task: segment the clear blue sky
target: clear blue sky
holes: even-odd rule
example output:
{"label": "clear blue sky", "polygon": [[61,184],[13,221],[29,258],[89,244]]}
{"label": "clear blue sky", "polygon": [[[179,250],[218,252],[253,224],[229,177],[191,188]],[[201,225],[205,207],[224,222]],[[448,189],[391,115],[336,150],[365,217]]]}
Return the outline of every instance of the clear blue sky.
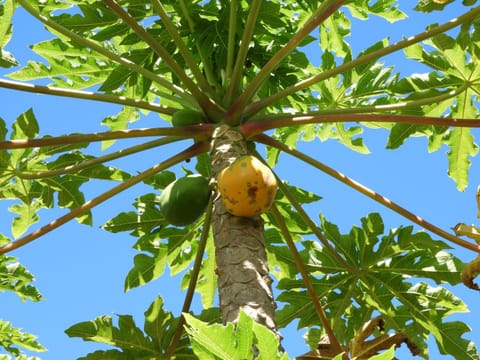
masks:
{"label": "clear blue sky", "polygon": [[[36,285],[45,298],[43,302],[23,304],[14,294],[4,293],[0,294],[0,317],[27,331],[39,335],[39,340],[50,351],[38,355],[45,360],[75,359],[101,346],[69,338],[62,332],[74,323],[91,319],[104,314],[133,314],[139,326],[143,327],[143,313],[158,294],[163,294],[167,309],[178,315],[184,296],[179,292],[178,279],[165,276],[143,287],[124,293],[123,284],[125,276],[132,266],[132,257],[138,253],[131,248],[136,239],[123,234],[113,235],[99,229],[100,225],[120,211],[130,211],[133,200],[146,191],[139,186],[96,208],[94,212],[94,228],[80,225],[74,221],[13,253],[36,277]],[[354,153],[333,141],[322,143],[316,141],[301,147],[316,157],[446,230],[460,222],[471,224],[480,223],[476,216],[475,189],[480,180],[480,169],[478,159],[474,159],[470,174],[470,185],[463,194],[457,191],[453,182],[447,176],[446,147],[433,154],[427,154],[427,140],[422,138],[411,139],[397,151],[384,150],[387,132],[383,131],[365,133],[365,142],[373,153],[367,156]],[[278,173],[289,182],[313,191],[325,198],[310,209],[314,217],[320,212],[346,232],[366,214],[377,211],[382,213],[387,228],[410,224],[406,220],[321,173],[315,171],[283,154]],[[0,116],[9,123],[32,106],[41,125],[41,133],[55,135],[74,132],[91,132],[105,130],[98,125],[104,117],[118,111],[119,106],[16,92],[0,89]],[[31,53],[25,46],[49,37],[26,15],[16,16],[15,36],[8,48],[24,66]],[[400,37],[384,20],[374,20],[369,23],[355,21],[351,41],[355,51],[361,50],[364,46],[388,36],[397,41]],[[480,334],[478,294],[457,285],[453,291],[469,305],[472,312],[455,318],[469,322],[474,331],[466,336],[480,344]],[[441,14],[411,14],[413,22],[401,32],[407,36],[422,30],[427,18],[440,22],[459,14],[463,6],[458,1]],[[285,348],[292,357],[306,351],[301,338],[303,330],[298,333],[292,329],[283,330]],[[149,167],[167,154],[150,152],[148,156],[136,156],[124,164],[132,173]],[[0,232],[9,235],[10,215],[7,210],[11,203],[0,203]],[[114,184],[94,182],[85,186],[86,197],[93,197]],[[132,127],[161,126],[165,124],[153,113]],[[41,211],[41,225],[61,215],[63,210]],[[405,74],[423,70],[410,68],[411,64],[405,62],[400,68]],[[455,253],[465,260],[474,257],[461,249]],[[101,145],[95,144],[89,151],[98,152]],[[394,63],[399,58],[387,58],[386,63]],[[410,358],[402,352],[401,360]],[[431,359],[438,358],[432,352]],[[171,147],[172,154],[177,148]],[[2,69],[1,74],[9,72]]]}

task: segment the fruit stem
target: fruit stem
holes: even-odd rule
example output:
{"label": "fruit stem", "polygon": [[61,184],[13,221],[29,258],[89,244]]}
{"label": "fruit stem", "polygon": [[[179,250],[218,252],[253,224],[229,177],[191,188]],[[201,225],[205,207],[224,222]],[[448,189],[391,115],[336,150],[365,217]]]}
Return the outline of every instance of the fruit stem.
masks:
{"label": "fruit stem", "polygon": [[205,152],[209,150],[210,145],[207,140],[202,142],[198,142],[181,152],[155,165],[149,169],[139,174],[128,179],[116,186],[96,197],[86,202],[80,206],[44,226],[17,240],[0,247],[0,255],[11,251],[21,247],[29,243],[64,224],[78,216],[82,215],[94,207],[100,204],[123,191],[154,175],[160,171],[162,171],[180,162]]}
{"label": "fruit stem", "polygon": [[459,238],[428,222],[419,216],[411,212],[389,199],[385,197],[347,176],[326,165],[302,152],[296,150],[289,146],[266,135],[262,134],[254,137],[253,139],[266,145],[271,146],[289,154],[309,164],[330,176],[383,205],[411,221],[435,234],[460,246],[475,252],[480,253],[480,245],[474,244]]}

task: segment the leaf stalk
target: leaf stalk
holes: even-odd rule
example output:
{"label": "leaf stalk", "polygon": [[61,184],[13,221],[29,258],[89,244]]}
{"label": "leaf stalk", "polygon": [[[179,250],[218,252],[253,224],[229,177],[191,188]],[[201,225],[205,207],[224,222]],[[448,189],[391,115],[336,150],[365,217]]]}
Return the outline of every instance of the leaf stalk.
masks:
{"label": "leaf stalk", "polygon": [[196,100],[191,94],[187,94],[184,90],[161,77],[128,59],[116,54],[113,52],[106,49],[96,42],[81,36],[73,32],[38,12],[33,6],[29,4],[27,0],[18,0],[22,7],[33,16],[47,26],[62,34],[78,44],[91,49],[107,58],[132,70],[155,82],[166,89],[187,100],[192,104],[196,104]]}
{"label": "leaf stalk", "polygon": [[[210,93],[211,88],[201,71],[197,63],[193,57],[192,52],[187,48],[178,31],[170,19],[170,18],[159,0],[152,0],[151,2],[156,11],[175,44],[186,63],[190,69],[200,88],[204,91]],[[149,41],[154,42],[158,48],[164,55],[169,57],[175,66],[179,67],[174,60],[165,49],[160,46],[156,40],[147,33],[146,33],[144,29],[140,27],[143,35],[144,31],[149,37]],[[180,70],[184,73],[180,67]],[[166,60],[166,59],[162,56]]]}
{"label": "leaf stalk", "polygon": [[163,114],[172,115],[177,109],[151,102],[108,94],[62,88],[25,83],[3,79],[0,79],[0,87],[15,90],[34,93],[88,100],[118,104],[152,111]]}
{"label": "leaf stalk", "polygon": [[345,261],[338,253],[329,242],[328,240],[322,233],[314,222],[308,215],[293,195],[277,175],[275,174],[277,180],[277,184],[280,190],[287,198],[300,216],[306,223],[324,247],[328,249],[332,255],[336,258],[339,263],[343,265],[346,270],[352,273],[355,271],[350,264]]}
{"label": "leaf stalk", "polygon": [[0,150],[40,147],[61,145],[79,143],[85,143],[103,141],[144,137],[163,136],[172,136],[188,138],[191,137],[200,140],[208,139],[213,130],[212,124],[200,124],[198,125],[191,125],[180,127],[146,128],[140,129],[134,129],[111,131],[87,134],[82,134],[68,135],[55,137],[15,140],[10,140],[0,141]]}
{"label": "leaf stalk", "polygon": [[196,143],[183,151],[159,163],[135,176],[128,179],[116,186],[76,208],[44,226],[17,240],[0,247],[0,255],[4,254],[11,251],[19,248],[33,241],[73,219],[78,216],[83,214],[98,205],[102,203],[123,191],[145,180],[153,175],[189,158],[196,156],[209,150],[210,146],[208,141]]}
{"label": "leaf stalk", "polygon": [[474,244],[457,237],[423,219],[419,216],[411,212],[389,199],[365,186],[351,178],[341,173],[317,160],[270,137],[262,134],[254,137],[255,140],[266,145],[274,147],[295,157],[309,164],[330,176],[372,199],[427,230],[443,238],[469,250],[480,253],[480,245]]}
{"label": "leaf stalk", "polygon": [[127,156],[132,154],[180,140],[182,138],[170,137],[166,137],[164,138],[158,139],[117,151],[113,153],[91,159],[75,165],[71,165],[63,168],[53,170],[37,172],[31,172],[15,171],[15,175],[22,179],[28,180],[41,179],[47,178],[64,174],[77,172],[90,167]]}
{"label": "leaf stalk", "polygon": [[320,24],[343,5],[346,0],[325,0],[311,16],[299,31],[292,36],[288,42],[277,51],[263,67],[248,85],[244,92],[240,96],[232,106],[233,113],[228,115],[232,116],[227,122],[232,124],[239,120],[240,115],[239,110],[243,110],[259,88],[271,74],[279,65],[285,57],[297,48],[298,44],[316,28]]}
{"label": "leaf stalk", "polygon": [[[232,74],[231,79],[228,79],[229,83],[226,95],[226,104],[231,104],[240,90],[244,65],[256,22],[260,9],[262,1],[260,0],[253,0],[250,6],[249,12],[243,33]],[[226,122],[230,124],[231,122],[228,117],[233,114],[227,113]],[[230,24],[229,32],[229,36],[234,36],[230,33],[233,31]],[[229,42],[229,52],[234,44]]]}
{"label": "leaf stalk", "polygon": [[[189,284],[182,308],[182,314],[189,312],[193,298],[199,275],[207,242],[209,237],[213,204],[213,194],[210,198],[205,217],[197,251],[190,277]],[[173,355],[184,331],[183,326],[185,324],[185,320],[183,316],[181,316],[174,334],[168,349],[166,352],[165,359],[170,359]]]}
{"label": "leaf stalk", "polygon": [[462,119],[438,117],[427,117],[419,115],[383,114],[341,114],[328,114],[316,115],[312,112],[311,115],[294,116],[286,117],[281,117],[270,120],[255,122],[248,122],[240,125],[241,132],[248,138],[272,129],[291,126],[318,123],[360,122],[395,123],[400,123],[416,125],[451,126],[457,127],[480,128],[480,120],[468,119]]}
{"label": "leaf stalk", "polygon": [[330,70],[325,71],[311,77],[303,80],[295,84],[268,97],[262,99],[248,106],[245,111],[244,118],[247,119],[273,103],[296,92],[309,87],[315,84],[332,77],[352,69],[358,66],[377,59],[414,44],[430,38],[441,33],[443,33],[480,16],[480,6],[470,10],[466,13],[441,25],[439,25],[426,31],[404,39],[382,49],[377,50],[359,57],[353,60],[340,65]]}
{"label": "leaf stalk", "polygon": [[277,222],[281,232],[284,237],[287,244],[294,257],[296,263],[311,299],[316,312],[329,338],[333,350],[335,354],[339,354],[343,352],[343,350],[334,333],[327,316],[319,300],[302,259],[288,230],[288,228],[283,218],[275,205],[272,205],[271,212]]}

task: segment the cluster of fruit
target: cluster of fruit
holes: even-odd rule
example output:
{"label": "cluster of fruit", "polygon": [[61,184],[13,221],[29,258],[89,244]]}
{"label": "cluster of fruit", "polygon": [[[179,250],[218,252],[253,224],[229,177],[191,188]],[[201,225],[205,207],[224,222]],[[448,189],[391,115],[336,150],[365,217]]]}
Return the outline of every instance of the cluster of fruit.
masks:
{"label": "cluster of fruit", "polygon": [[[269,167],[264,164],[257,158],[251,155],[246,155],[238,158],[223,170],[217,177],[216,185],[226,210],[234,216],[251,217],[265,213],[271,206],[274,200],[277,187],[275,176]],[[162,214],[169,223],[176,226],[187,226],[199,218],[204,213],[209,201],[212,191],[208,180],[200,174],[194,174],[180,178],[169,184],[163,191],[159,199]],[[204,121],[203,114],[193,110],[185,109],[175,113],[172,119],[173,126],[184,126],[198,124]]]}

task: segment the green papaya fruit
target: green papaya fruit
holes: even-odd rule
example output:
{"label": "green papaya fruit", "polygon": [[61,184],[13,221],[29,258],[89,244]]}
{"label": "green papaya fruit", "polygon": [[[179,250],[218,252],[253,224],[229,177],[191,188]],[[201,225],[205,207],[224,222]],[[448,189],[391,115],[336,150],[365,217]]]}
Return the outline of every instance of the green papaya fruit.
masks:
{"label": "green papaya fruit", "polygon": [[184,109],[177,111],[173,114],[172,119],[172,125],[177,127],[178,126],[196,125],[206,121],[205,115],[201,112],[191,109]]}
{"label": "green papaya fruit", "polygon": [[178,179],[171,183],[164,189],[159,198],[160,210],[165,219],[171,224],[177,226],[183,226],[188,225],[200,217],[205,210],[211,194],[211,190],[207,179],[199,174],[193,174]]}

